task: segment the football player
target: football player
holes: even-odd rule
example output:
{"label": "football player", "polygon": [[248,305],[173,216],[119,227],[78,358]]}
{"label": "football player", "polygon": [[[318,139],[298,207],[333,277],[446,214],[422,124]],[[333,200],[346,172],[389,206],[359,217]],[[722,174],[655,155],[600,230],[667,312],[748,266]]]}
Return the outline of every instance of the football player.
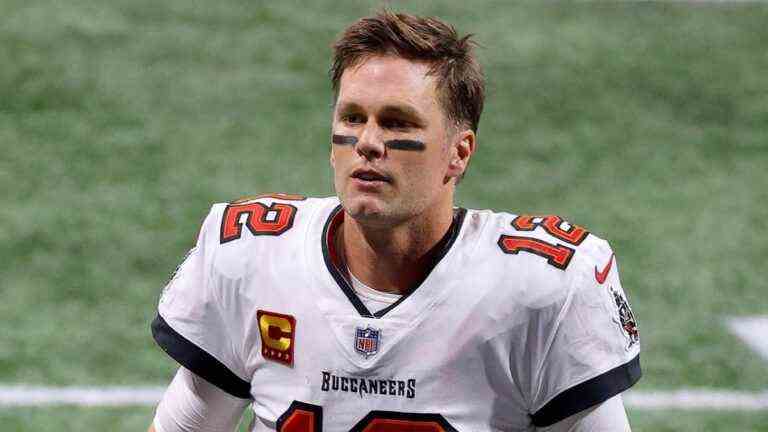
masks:
{"label": "football player", "polygon": [[585,431],[623,431],[630,430],[620,394],[640,379],[639,344],[636,323],[620,283],[615,258],[606,241],[556,216],[531,216],[454,207],[454,192],[476,149],[476,134],[483,105],[484,81],[469,37],[459,37],[451,26],[439,20],[384,11],[350,25],[335,44],[331,75],[335,98],[330,145],[336,197],[316,198],[280,194],[264,195],[213,206],[193,248],[163,292],[152,330],[156,342],[181,365],[160,403],[150,430],[161,432],[194,431],[232,431],[247,406],[254,412],[250,431],[306,432]]}

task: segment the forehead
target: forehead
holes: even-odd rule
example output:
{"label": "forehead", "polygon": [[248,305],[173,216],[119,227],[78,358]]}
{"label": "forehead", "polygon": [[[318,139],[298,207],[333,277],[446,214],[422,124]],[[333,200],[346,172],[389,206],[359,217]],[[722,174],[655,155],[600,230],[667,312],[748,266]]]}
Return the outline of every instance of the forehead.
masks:
{"label": "forehead", "polygon": [[340,106],[351,103],[369,107],[374,110],[377,106],[393,105],[408,105],[425,114],[437,108],[437,95],[435,78],[429,74],[429,65],[423,62],[416,62],[393,56],[374,56],[364,60],[360,63],[346,69],[341,77],[337,104]]}

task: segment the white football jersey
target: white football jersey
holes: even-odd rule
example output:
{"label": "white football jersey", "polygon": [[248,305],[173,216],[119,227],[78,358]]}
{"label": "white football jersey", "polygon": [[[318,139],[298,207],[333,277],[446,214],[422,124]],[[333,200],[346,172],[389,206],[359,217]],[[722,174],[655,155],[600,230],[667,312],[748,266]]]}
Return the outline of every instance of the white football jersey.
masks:
{"label": "white football jersey", "polygon": [[334,255],[333,233],[345,217],[337,198],[306,198],[281,194],[214,205],[203,225],[196,244],[164,290],[152,331],[158,344],[179,363],[234,396],[252,399],[254,418],[250,431],[311,432],[367,432],[524,431],[552,424],[626,390],[640,378],[639,343],[636,322],[619,281],[617,266],[608,242],[555,216],[534,217],[456,208],[453,227],[440,242],[434,267],[416,288],[387,308],[371,314],[350,286],[349,277]]}

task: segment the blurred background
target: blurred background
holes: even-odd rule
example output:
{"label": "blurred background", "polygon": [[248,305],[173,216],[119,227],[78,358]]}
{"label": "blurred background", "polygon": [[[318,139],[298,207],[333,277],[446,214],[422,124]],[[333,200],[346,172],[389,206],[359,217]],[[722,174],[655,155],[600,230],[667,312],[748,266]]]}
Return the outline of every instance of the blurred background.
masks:
{"label": "blurred background", "polygon": [[[331,94],[327,75],[331,42],[348,23],[381,7],[379,2],[326,1],[296,2],[149,0],[71,1],[0,0],[0,385],[20,384],[69,386],[165,385],[176,366],[152,341],[149,330],[161,288],[189,248],[210,205],[255,193],[281,192],[333,195],[328,157]],[[559,214],[611,241],[617,255],[623,282],[640,325],[644,377],[636,388],[641,391],[693,389],[757,392],[768,390],[768,363],[728,331],[727,318],[768,314],[768,45],[768,3],[521,3],[456,1],[423,3],[389,2],[391,9],[440,16],[465,33],[475,33],[488,82],[488,96],[479,131],[479,149],[459,190],[459,205],[523,213]],[[145,431],[153,414],[152,406],[97,407],[0,407],[0,431],[79,430]],[[634,431],[725,431],[768,430],[768,411],[651,409],[629,406]]]}

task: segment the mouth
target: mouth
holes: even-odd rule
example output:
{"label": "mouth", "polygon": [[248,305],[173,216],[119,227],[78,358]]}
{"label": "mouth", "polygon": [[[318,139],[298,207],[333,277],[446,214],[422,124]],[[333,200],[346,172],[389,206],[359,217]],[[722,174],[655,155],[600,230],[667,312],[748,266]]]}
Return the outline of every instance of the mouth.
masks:
{"label": "mouth", "polygon": [[392,183],[392,178],[384,174],[372,169],[357,169],[352,173],[351,177],[365,184],[372,184]]}

